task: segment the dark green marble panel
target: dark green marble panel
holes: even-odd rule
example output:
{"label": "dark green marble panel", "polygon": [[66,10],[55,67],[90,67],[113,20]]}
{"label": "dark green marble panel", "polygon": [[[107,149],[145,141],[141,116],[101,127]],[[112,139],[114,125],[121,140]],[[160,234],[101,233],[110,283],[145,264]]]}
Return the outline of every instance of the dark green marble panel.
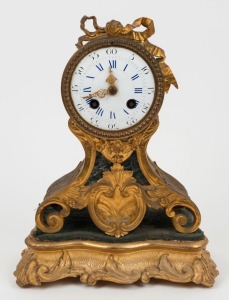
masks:
{"label": "dark green marble panel", "polygon": [[[101,153],[97,152],[96,157],[95,164],[92,172],[89,178],[86,183],[86,185],[91,185],[102,177],[102,173],[105,171],[109,171],[111,166],[114,164],[112,163],[105,158]],[[122,164],[125,170],[128,170],[133,171],[133,176],[137,181],[139,184],[144,185],[149,185],[148,181],[147,180],[144,176],[139,166],[136,153],[135,150],[130,157],[125,161]]]}
{"label": "dark green marble panel", "polygon": [[[183,234],[176,231],[173,226],[170,219],[165,214],[163,209],[157,210],[148,208],[145,216],[141,224],[134,230],[124,237],[117,238],[106,235],[93,224],[86,208],[82,210],[73,210],[68,218],[65,219],[65,223],[63,228],[60,232],[53,234],[46,234],[37,229],[34,234],[40,241],[53,241],[76,240],[87,240],[114,243],[123,243],[139,241],[154,240],[159,239],[166,240],[195,241],[204,239],[204,234],[199,228],[195,233],[189,234]],[[186,210],[182,208],[182,212],[188,217],[190,223],[192,218],[190,213]]]}

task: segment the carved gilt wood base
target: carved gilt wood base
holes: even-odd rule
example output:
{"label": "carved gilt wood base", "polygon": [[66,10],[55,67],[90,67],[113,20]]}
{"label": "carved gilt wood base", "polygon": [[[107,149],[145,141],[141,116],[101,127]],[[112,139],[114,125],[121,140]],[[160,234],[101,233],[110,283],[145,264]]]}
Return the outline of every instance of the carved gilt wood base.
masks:
{"label": "carved gilt wood base", "polygon": [[152,240],[129,243],[109,243],[77,240],[57,242],[46,242],[37,240],[31,233],[26,242],[28,248],[22,252],[22,258],[18,265],[14,274],[17,279],[18,286],[39,285],[44,282],[51,282],[70,277],[80,277],[80,281],[91,285],[95,285],[100,280],[113,282],[123,284],[130,284],[140,280],[144,283],[148,283],[152,277],[181,283],[192,282],[210,287],[214,284],[214,279],[218,274],[215,263],[211,260],[209,252],[205,249],[207,242],[207,238],[199,241],[178,241]]}

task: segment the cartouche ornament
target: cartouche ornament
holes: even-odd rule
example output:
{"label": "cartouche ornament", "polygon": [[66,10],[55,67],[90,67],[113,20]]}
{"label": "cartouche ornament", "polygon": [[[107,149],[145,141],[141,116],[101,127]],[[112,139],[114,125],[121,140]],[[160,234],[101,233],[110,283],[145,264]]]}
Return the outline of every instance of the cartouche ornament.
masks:
{"label": "cartouche ornament", "polygon": [[[80,281],[94,284],[99,280],[106,280],[121,283],[132,283],[138,280],[147,283],[152,277],[179,282],[187,282],[191,281],[211,287],[218,272],[206,249],[207,239],[199,228],[201,217],[198,209],[181,183],[158,167],[149,157],[146,150],[148,142],[159,126],[158,116],[164,97],[164,92],[168,92],[171,84],[178,88],[176,80],[170,68],[165,62],[165,55],[163,50],[149,42],[148,38],[155,32],[153,21],[147,18],[140,18],[125,26],[114,20],[107,23],[105,27],[100,27],[95,17],[84,16],[81,21],[81,28],[86,34],[79,38],[77,45],[78,49],[68,62],[64,71],[62,81],[62,96],[65,107],[70,117],[69,128],[80,141],[85,151],[85,158],[73,171],[59,179],[50,186],[44,199],[37,209],[35,220],[36,226],[26,240],[27,247],[15,273],[18,285],[39,285],[43,282],[55,281],[63,278],[80,276]],[[86,23],[89,19],[93,20],[95,32],[87,31]],[[142,32],[134,30],[141,25],[147,28]]]}

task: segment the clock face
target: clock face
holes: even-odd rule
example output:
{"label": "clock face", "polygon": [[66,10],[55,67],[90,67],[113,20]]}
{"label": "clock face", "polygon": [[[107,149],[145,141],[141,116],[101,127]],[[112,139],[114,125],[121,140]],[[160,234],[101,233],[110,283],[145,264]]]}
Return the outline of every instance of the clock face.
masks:
{"label": "clock face", "polygon": [[151,69],[144,59],[135,52],[131,50],[121,47],[105,47],[87,54],[76,67],[73,73],[71,81],[71,97],[78,114],[87,122],[93,126],[105,130],[114,131],[126,129],[136,124],[144,118],[149,110],[152,104],[155,92],[155,81]]}
{"label": "clock face", "polygon": [[163,102],[164,88],[163,76],[157,61],[141,44],[123,38],[115,37],[104,37],[89,42],[74,54],[66,66],[62,80],[62,96],[65,107],[71,117],[81,129],[88,133],[98,137],[111,138],[117,138],[128,137],[140,132],[151,124],[158,113]]}

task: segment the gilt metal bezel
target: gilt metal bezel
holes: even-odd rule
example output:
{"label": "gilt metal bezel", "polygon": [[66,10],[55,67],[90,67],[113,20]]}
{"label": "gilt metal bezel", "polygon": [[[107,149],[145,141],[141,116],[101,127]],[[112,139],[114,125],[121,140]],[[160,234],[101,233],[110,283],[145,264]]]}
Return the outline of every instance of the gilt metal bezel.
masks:
{"label": "gilt metal bezel", "polygon": [[[89,42],[72,56],[66,66],[63,74],[61,87],[63,103],[70,117],[77,122],[77,125],[83,130],[92,135],[102,138],[110,139],[119,138],[125,138],[136,134],[148,127],[154,120],[157,116],[163,102],[164,94],[164,81],[162,73],[157,60],[146,50],[142,44],[128,39],[117,37],[102,37]],[[113,46],[126,48],[134,52],[143,58],[149,66],[153,74],[155,82],[155,92],[152,104],[147,114],[139,122],[128,128],[116,131],[112,131],[101,129],[92,125],[83,119],[81,115],[77,111],[74,105],[71,95],[71,81],[74,70],[75,71],[76,67],[85,56],[92,52],[102,48],[110,47]]]}

